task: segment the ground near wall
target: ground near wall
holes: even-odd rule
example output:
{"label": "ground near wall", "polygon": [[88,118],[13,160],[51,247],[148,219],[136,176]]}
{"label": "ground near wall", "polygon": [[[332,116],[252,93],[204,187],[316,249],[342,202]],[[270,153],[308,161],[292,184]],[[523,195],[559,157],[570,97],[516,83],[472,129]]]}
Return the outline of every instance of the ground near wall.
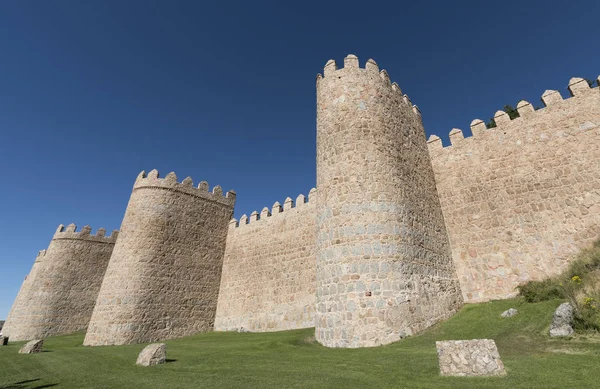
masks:
{"label": "ground near wall", "polygon": [[[45,353],[26,355],[16,354],[23,341],[0,348],[0,388],[209,388],[494,388],[597,388],[600,375],[600,338],[579,336],[568,340],[549,339],[547,333],[554,309],[561,303],[557,300],[531,304],[516,299],[465,306],[457,315],[420,335],[387,346],[364,349],[327,349],[311,341],[314,329],[269,333],[208,333],[166,342],[168,363],[152,367],[135,366],[136,357],[146,344],[136,345],[100,347],[82,347],[83,334],[48,338],[44,343]],[[473,378],[439,377],[435,340],[489,338],[495,339],[509,376],[501,378]],[[517,308],[520,314],[512,318],[502,320],[499,313],[511,307]]]}

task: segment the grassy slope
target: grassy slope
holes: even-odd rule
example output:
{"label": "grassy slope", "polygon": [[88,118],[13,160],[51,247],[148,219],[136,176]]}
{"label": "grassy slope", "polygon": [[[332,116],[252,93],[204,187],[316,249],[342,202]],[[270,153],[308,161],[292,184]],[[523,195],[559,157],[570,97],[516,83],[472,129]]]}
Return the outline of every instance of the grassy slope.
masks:
{"label": "grassy slope", "polygon": [[[329,349],[305,340],[313,334],[313,329],[271,333],[208,333],[167,342],[169,363],[152,367],[135,367],[137,355],[144,345],[109,347],[82,347],[83,334],[49,338],[45,342],[46,352],[34,355],[16,354],[22,342],[0,348],[0,388],[105,388],[110,387],[133,388],[368,388],[592,388],[600,386],[600,341],[581,337],[568,340],[551,339],[546,335],[553,311],[560,302],[556,300],[530,304],[515,299],[468,306],[451,319],[417,336],[383,347],[360,349]],[[509,375],[503,378],[467,378],[439,376],[435,346],[435,340],[489,338],[495,339]],[[519,316],[502,320],[498,314],[511,307],[519,309]]]}

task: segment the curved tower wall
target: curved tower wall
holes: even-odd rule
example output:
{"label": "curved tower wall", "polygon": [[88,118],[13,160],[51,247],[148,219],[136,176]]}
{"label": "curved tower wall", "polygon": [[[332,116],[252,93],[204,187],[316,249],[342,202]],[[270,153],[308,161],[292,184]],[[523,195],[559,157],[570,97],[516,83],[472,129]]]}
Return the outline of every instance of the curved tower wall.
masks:
{"label": "curved tower wall", "polygon": [[47,336],[71,333],[86,329],[118,234],[115,230],[110,237],[106,237],[104,228],[99,229],[96,235],[90,235],[91,230],[89,226],[84,226],[80,232],[76,232],[76,226],[72,224],[65,229],[63,225],[59,226],[47,250],[40,252],[29,275],[25,281],[7,321],[8,325],[3,331],[13,340],[27,340],[47,337]]}
{"label": "curved tower wall", "polygon": [[463,302],[452,260],[450,248],[419,111],[401,91],[397,84],[391,84],[386,71],[380,71],[374,60],[369,60],[364,69],[360,68],[357,57],[350,55],[344,60],[344,69],[338,69],[332,59],[326,64],[323,77],[317,77],[317,252],[316,339],[327,347],[365,347],[386,344],[424,329],[456,312]]}
{"label": "curved tower wall", "polygon": [[46,253],[46,250],[39,251],[35,261],[29,273],[25,278],[17,295],[10,310],[2,330],[5,335],[10,336],[14,339],[16,338],[10,334],[14,333],[18,336],[17,330],[20,319],[26,312],[26,310],[31,301],[31,294],[33,291],[34,280],[41,266],[42,261]]}
{"label": "curved tower wall", "polygon": [[122,224],[120,236],[109,264],[84,342],[85,345],[103,345],[147,342],[184,336],[213,329],[228,223],[233,215],[235,193],[231,191],[224,197],[218,185],[209,194],[207,182],[202,182],[194,189],[191,177],[178,184],[175,173],[170,173],[164,179],[158,178],[158,171],[154,170],[146,176],[143,171],[136,180]]}

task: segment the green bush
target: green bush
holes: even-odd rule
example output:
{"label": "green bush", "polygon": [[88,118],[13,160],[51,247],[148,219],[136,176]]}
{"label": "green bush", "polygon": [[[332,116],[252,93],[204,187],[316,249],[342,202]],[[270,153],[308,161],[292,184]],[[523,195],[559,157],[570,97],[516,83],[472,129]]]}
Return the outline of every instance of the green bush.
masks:
{"label": "green bush", "polygon": [[526,301],[532,303],[566,297],[562,293],[562,291],[557,282],[553,278],[540,281],[531,281],[517,287],[520,295],[523,296]]}

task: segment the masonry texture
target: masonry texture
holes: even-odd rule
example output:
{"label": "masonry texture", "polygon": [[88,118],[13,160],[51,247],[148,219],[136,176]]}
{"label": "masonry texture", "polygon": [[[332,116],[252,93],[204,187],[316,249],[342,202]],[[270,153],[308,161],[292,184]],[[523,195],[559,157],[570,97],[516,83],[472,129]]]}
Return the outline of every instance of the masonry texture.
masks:
{"label": "masonry texture", "polygon": [[500,376],[507,375],[495,343],[493,339],[475,339],[471,340],[437,341],[436,346],[440,370],[440,374],[446,376]]}
{"label": "masonry texture", "polygon": [[91,227],[84,226],[80,232],[76,232],[76,226],[72,224],[65,229],[63,225],[59,226],[47,250],[40,251],[31,271],[24,283],[12,309],[3,332],[15,341],[46,337],[52,335],[66,334],[86,329],[117,237],[117,230],[109,237],[105,236],[105,230],[101,228],[95,235],[90,235]]}
{"label": "masonry texture", "polygon": [[572,97],[565,99],[556,91],[546,91],[542,97],[545,107],[535,110],[527,101],[518,103],[519,118],[511,120],[503,110],[496,113],[497,127],[488,130],[481,119],[471,122],[472,137],[465,138],[458,128],[450,132],[451,145],[446,148],[435,134],[427,142],[419,110],[371,59],[362,68],[357,57],[349,54],[340,70],[332,59],[317,78],[317,186],[308,194],[232,221],[235,192],[224,194],[218,185],[210,193],[204,181],[195,188],[190,177],[179,183],[174,173],[159,179],[157,170],[137,177],[118,237],[90,236],[88,227],[77,233],[74,226],[59,230],[46,251],[40,252],[14,303],[3,331],[14,340],[36,339],[87,328],[85,345],[101,345],[150,342],[189,335],[201,331],[272,331],[316,326],[315,338],[327,347],[363,347],[383,345],[416,333],[455,313],[464,302],[476,302],[515,296],[518,284],[553,275],[563,270],[574,253],[600,235],[600,87],[590,88],[585,80],[573,77],[568,86]]}
{"label": "masonry texture", "polygon": [[235,219],[231,221],[227,240],[215,328],[220,331],[271,331],[314,327],[315,281],[315,211],[316,193],[313,188],[307,199],[303,194],[298,196],[295,203],[291,198],[287,198],[283,205],[276,201],[271,210],[264,208],[261,213],[253,212],[249,218],[245,215],[241,217],[239,223]]}
{"label": "masonry texture", "polygon": [[517,107],[521,117],[511,120],[505,112],[497,112],[495,120],[498,127],[486,130],[482,120],[474,120],[471,128],[473,136],[465,139],[459,129],[450,132],[451,146],[443,148],[439,137],[430,137],[429,144],[438,188],[463,294],[466,301],[475,302],[516,296],[516,286],[529,280],[539,280],[559,273],[565,268],[571,255],[590,243],[600,235],[600,91],[598,87],[590,89],[587,82],[579,77],[570,81],[569,89],[574,96],[564,100],[558,91],[546,91],[542,97],[546,107],[535,111],[529,102],[520,102]]}
{"label": "masonry texture", "polygon": [[229,192],[224,197],[220,187],[216,186],[210,194],[207,182],[201,182],[196,189],[190,177],[179,183],[174,173],[170,173],[163,179],[159,178],[157,170],[152,170],[147,177],[143,171],[136,180],[122,224],[119,238],[109,264],[84,341],[84,345],[103,345],[146,342],[184,336],[213,329],[228,225],[233,215],[235,192]]}
{"label": "masonry texture", "polygon": [[450,248],[419,111],[390,79],[385,71],[380,72],[376,63],[370,59],[363,70],[355,56],[349,55],[345,60],[343,69],[337,69],[334,60],[326,64],[323,77],[317,76],[317,269],[316,340],[329,347],[361,347],[387,344],[424,329],[456,312],[463,303],[451,256]]}

